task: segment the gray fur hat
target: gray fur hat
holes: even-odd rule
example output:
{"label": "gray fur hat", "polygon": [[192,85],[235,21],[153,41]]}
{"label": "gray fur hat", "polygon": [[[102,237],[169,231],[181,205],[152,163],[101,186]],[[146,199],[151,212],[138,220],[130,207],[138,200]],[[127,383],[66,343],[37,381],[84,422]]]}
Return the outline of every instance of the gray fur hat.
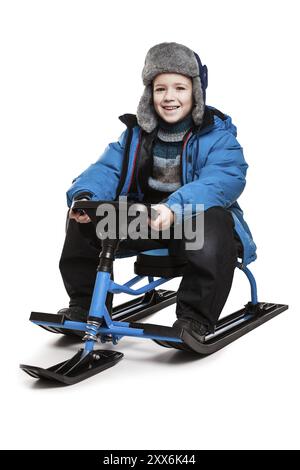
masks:
{"label": "gray fur hat", "polygon": [[145,88],[137,109],[137,119],[139,126],[148,133],[152,132],[158,124],[157,115],[154,108],[153,99],[152,81],[158,75],[162,73],[178,73],[192,78],[194,105],[192,113],[193,120],[196,126],[202,125],[205,105],[205,90],[207,86],[207,67],[202,65],[199,56],[186,46],[173,42],[168,43],[166,42],[154,46],[147,53],[144,66],[142,73],[142,77]]}

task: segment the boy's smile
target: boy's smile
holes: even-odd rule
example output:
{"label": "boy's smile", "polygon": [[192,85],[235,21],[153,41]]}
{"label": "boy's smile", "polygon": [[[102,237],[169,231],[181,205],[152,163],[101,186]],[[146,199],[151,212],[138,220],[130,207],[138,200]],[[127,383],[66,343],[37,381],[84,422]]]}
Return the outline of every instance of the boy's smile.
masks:
{"label": "boy's smile", "polygon": [[192,80],[188,77],[181,74],[171,73],[163,73],[156,76],[153,82],[153,101],[155,110],[159,116],[167,122],[171,123],[175,123],[185,118],[190,112],[193,106],[192,85]]}

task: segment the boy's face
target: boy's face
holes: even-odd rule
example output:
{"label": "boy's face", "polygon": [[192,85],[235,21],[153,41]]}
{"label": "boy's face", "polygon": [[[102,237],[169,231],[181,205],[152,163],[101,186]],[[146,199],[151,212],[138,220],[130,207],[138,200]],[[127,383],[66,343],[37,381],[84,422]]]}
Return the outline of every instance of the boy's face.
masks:
{"label": "boy's face", "polygon": [[193,107],[192,80],[188,77],[182,74],[170,73],[163,73],[156,76],[153,82],[153,101],[155,110],[160,117],[165,121],[169,123],[175,123],[184,118],[189,114]]}

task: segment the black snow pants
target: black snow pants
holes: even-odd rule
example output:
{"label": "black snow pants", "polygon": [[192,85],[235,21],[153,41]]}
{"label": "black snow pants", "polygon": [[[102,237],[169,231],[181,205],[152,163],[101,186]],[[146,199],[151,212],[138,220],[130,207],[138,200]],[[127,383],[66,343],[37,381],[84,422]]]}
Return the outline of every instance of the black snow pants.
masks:
{"label": "black snow pants", "polygon": [[[128,239],[120,242],[119,251],[127,250],[141,251],[158,248],[168,247],[170,254],[184,256],[187,262],[177,295],[176,314],[178,318],[192,318],[202,323],[212,331],[221,313],[230,291],[238,254],[241,247],[234,230],[234,223],[231,213],[227,210],[220,207],[213,207],[204,212],[204,239],[203,248],[196,250],[186,249],[187,241],[183,235],[182,240],[132,240]],[[92,223],[81,224],[71,219],[68,224],[65,241],[60,261],[60,269],[64,284],[70,299],[70,306],[79,305],[88,309],[91,301],[101,246],[101,242],[97,237]]]}

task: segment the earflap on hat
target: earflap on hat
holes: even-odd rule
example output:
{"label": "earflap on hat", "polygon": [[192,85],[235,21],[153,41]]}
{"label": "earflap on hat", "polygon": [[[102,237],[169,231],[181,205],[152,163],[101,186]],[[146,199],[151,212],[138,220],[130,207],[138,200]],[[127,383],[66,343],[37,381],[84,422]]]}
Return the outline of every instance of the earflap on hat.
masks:
{"label": "earflap on hat", "polygon": [[201,81],[199,76],[192,78],[193,85],[193,89],[194,105],[192,113],[192,117],[194,122],[196,126],[201,126],[203,119],[205,108],[205,98],[203,90],[201,85]]}
{"label": "earflap on hat", "polygon": [[150,133],[154,130],[158,123],[157,116],[153,103],[152,88],[152,84],[145,86],[144,92],[139,102],[137,110],[137,120],[140,127],[148,133]]}

